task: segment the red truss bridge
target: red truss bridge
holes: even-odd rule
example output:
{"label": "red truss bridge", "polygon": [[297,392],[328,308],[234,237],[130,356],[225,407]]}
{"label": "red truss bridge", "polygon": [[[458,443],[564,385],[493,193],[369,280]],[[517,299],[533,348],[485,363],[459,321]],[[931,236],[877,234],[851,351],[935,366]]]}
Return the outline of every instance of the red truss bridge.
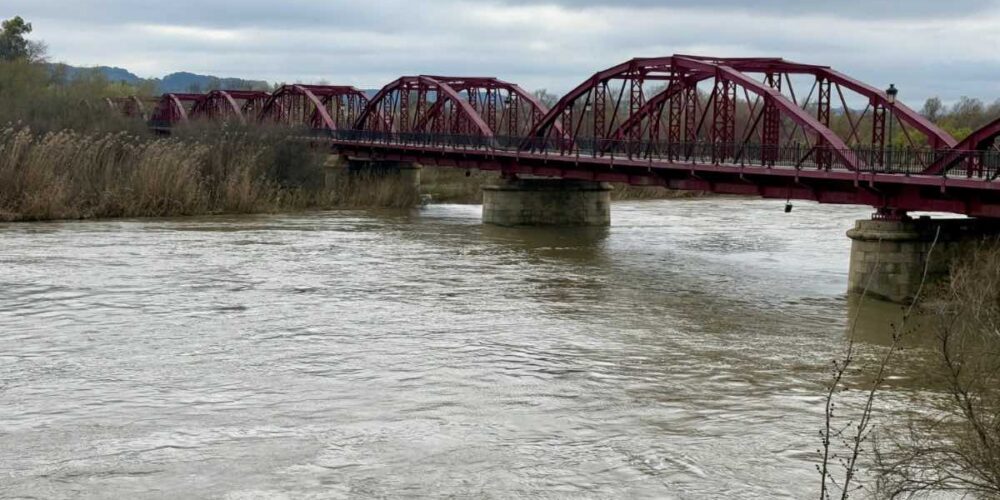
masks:
{"label": "red truss bridge", "polygon": [[308,129],[311,139],[328,143],[334,152],[357,159],[404,162],[498,171],[507,176],[527,175],[591,181],[663,186],[667,188],[873,206],[886,218],[912,211],[939,211],[1000,219],[1000,118],[959,141],[896,99],[895,87],[884,91],[825,66],[796,63],[777,58],[724,58],[678,55],[633,59],[594,74],[549,108],[515,84],[489,77],[407,76],[392,82],[370,98],[351,86],[288,85],[272,93],[217,91],[207,94],[166,94],[153,106],[138,97],[107,103],[126,115],[146,118],[152,127],[165,131],[194,121],[283,124]]}

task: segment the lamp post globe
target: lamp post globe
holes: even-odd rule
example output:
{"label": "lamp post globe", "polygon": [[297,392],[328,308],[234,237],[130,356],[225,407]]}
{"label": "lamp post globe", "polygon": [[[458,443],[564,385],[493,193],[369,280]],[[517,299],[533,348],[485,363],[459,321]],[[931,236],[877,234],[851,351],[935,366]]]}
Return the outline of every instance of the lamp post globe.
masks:
{"label": "lamp post globe", "polygon": [[885,92],[887,96],[889,105],[894,105],[896,101],[896,98],[898,94],[898,90],[894,84],[890,84],[889,88]]}

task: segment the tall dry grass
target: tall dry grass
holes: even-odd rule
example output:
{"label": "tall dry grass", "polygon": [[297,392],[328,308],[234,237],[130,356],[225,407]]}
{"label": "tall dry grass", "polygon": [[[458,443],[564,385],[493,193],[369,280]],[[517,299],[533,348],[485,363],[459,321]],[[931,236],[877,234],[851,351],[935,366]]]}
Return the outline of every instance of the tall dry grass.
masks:
{"label": "tall dry grass", "polygon": [[324,170],[325,151],[285,137],[249,134],[242,131],[223,132],[205,139],[140,137],[125,133],[91,134],[67,131],[38,134],[27,128],[9,127],[0,131],[0,220],[15,221],[112,217],[154,217],[222,213],[249,213],[318,208],[357,207],[402,207],[415,205],[419,200],[415,190],[390,176],[343,175],[327,180]]}
{"label": "tall dry grass", "polygon": [[418,205],[421,201],[419,188],[397,175],[390,173],[360,171],[352,172],[345,169],[339,169],[327,173],[326,189],[314,197],[318,200],[314,205],[334,208],[410,208]]}

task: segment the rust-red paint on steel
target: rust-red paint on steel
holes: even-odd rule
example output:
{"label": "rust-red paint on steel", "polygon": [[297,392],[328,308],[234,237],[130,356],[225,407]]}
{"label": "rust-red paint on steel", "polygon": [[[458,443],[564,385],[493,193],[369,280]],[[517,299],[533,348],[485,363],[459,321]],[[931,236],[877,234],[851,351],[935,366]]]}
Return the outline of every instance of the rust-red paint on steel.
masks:
{"label": "rust-red paint on steel", "polygon": [[381,89],[370,99],[355,87],[331,85],[286,85],[271,93],[220,90],[205,94],[164,94],[150,112],[147,99],[107,99],[107,107],[126,116],[141,117],[161,132],[195,119],[279,124],[310,129],[309,141],[324,141],[341,154],[567,178],[664,185],[672,188],[861,204],[904,210],[938,210],[985,217],[1000,217],[1000,118],[959,141],[886,92],[824,65],[806,64],[770,57],[726,58],[682,54],[629,60],[596,73],[563,96],[551,109],[517,85],[494,77],[422,75],[400,77]]}

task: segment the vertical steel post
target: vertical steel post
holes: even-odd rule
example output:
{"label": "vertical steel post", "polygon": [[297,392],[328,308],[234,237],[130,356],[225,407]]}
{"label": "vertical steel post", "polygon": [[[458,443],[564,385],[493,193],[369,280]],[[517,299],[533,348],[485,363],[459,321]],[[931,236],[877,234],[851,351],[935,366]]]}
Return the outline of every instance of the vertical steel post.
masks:
{"label": "vertical steel post", "polygon": [[[680,152],[680,144],[682,140],[684,101],[686,93],[686,89],[682,89],[672,96],[668,105],[668,135],[667,139],[668,145],[668,157],[672,160],[676,160]],[[681,80],[676,80],[674,85],[682,85]]]}
{"label": "vertical steel post", "polygon": [[713,147],[713,161],[718,163],[733,155],[732,149],[735,135],[735,84],[717,75],[716,82],[716,98],[713,111],[712,137]]}
{"label": "vertical steel post", "polygon": [[566,140],[560,136],[557,139],[560,146],[560,151],[566,151],[572,148],[572,144],[575,139],[573,123],[573,105],[569,104],[566,108],[561,117],[562,123],[562,130],[572,135]]}
{"label": "vertical steel post", "polygon": [[699,98],[696,84],[690,84],[685,87],[683,100],[685,127],[685,140],[687,144],[687,150],[685,156],[689,158],[694,155],[694,149],[698,141],[698,116],[700,111]]}
{"label": "vertical steel post", "polygon": [[487,125],[491,131],[497,132],[497,110],[495,101],[498,93],[487,86],[486,91],[487,117]]}
{"label": "vertical steel post", "polygon": [[[817,115],[817,120],[825,127],[829,130],[830,120],[831,98],[831,81],[823,77],[817,77],[818,94]],[[829,147],[821,137],[817,137],[816,148],[816,160],[818,169],[829,169],[832,161],[832,154]]]}
{"label": "vertical steel post", "polygon": [[[399,111],[400,123],[397,129],[401,132],[407,132],[411,131],[411,127],[409,117],[409,103],[410,85],[408,81],[400,87],[399,104]],[[418,89],[418,93],[423,91]]]}
{"label": "vertical steel post", "polygon": [[511,91],[508,95],[509,102],[507,111],[508,117],[508,137],[515,137],[519,135],[519,104],[517,100],[518,96]]}
{"label": "vertical steel post", "polygon": [[593,115],[593,132],[592,136],[594,141],[595,151],[600,148],[597,145],[599,140],[604,138],[605,134],[605,115],[607,86],[607,82],[599,82],[594,89],[594,101],[592,109]]}
{"label": "vertical steel post", "polygon": [[885,137],[886,109],[881,102],[875,102],[873,106],[872,145],[872,157],[870,163],[871,167],[884,167],[885,163]]}
{"label": "vertical steel post", "polygon": [[[643,78],[643,74],[636,74],[630,81],[630,107],[629,118],[637,113],[644,103]],[[631,129],[630,140],[630,151],[633,155],[638,152],[639,145],[642,140],[642,125],[641,120]],[[632,148],[636,148],[634,151]]]}
{"label": "vertical steel post", "polygon": [[[780,113],[774,101],[773,96],[766,96],[764,100],[762,136],[761,137],[762,146],[761,151],[761,164],[765,166],[773,166],[778,157],[778,152],[780,145]],[[766,82],[769,87],[780,92],[781,88],[782,76],[780,73],[768,73],[766,76]]]}

